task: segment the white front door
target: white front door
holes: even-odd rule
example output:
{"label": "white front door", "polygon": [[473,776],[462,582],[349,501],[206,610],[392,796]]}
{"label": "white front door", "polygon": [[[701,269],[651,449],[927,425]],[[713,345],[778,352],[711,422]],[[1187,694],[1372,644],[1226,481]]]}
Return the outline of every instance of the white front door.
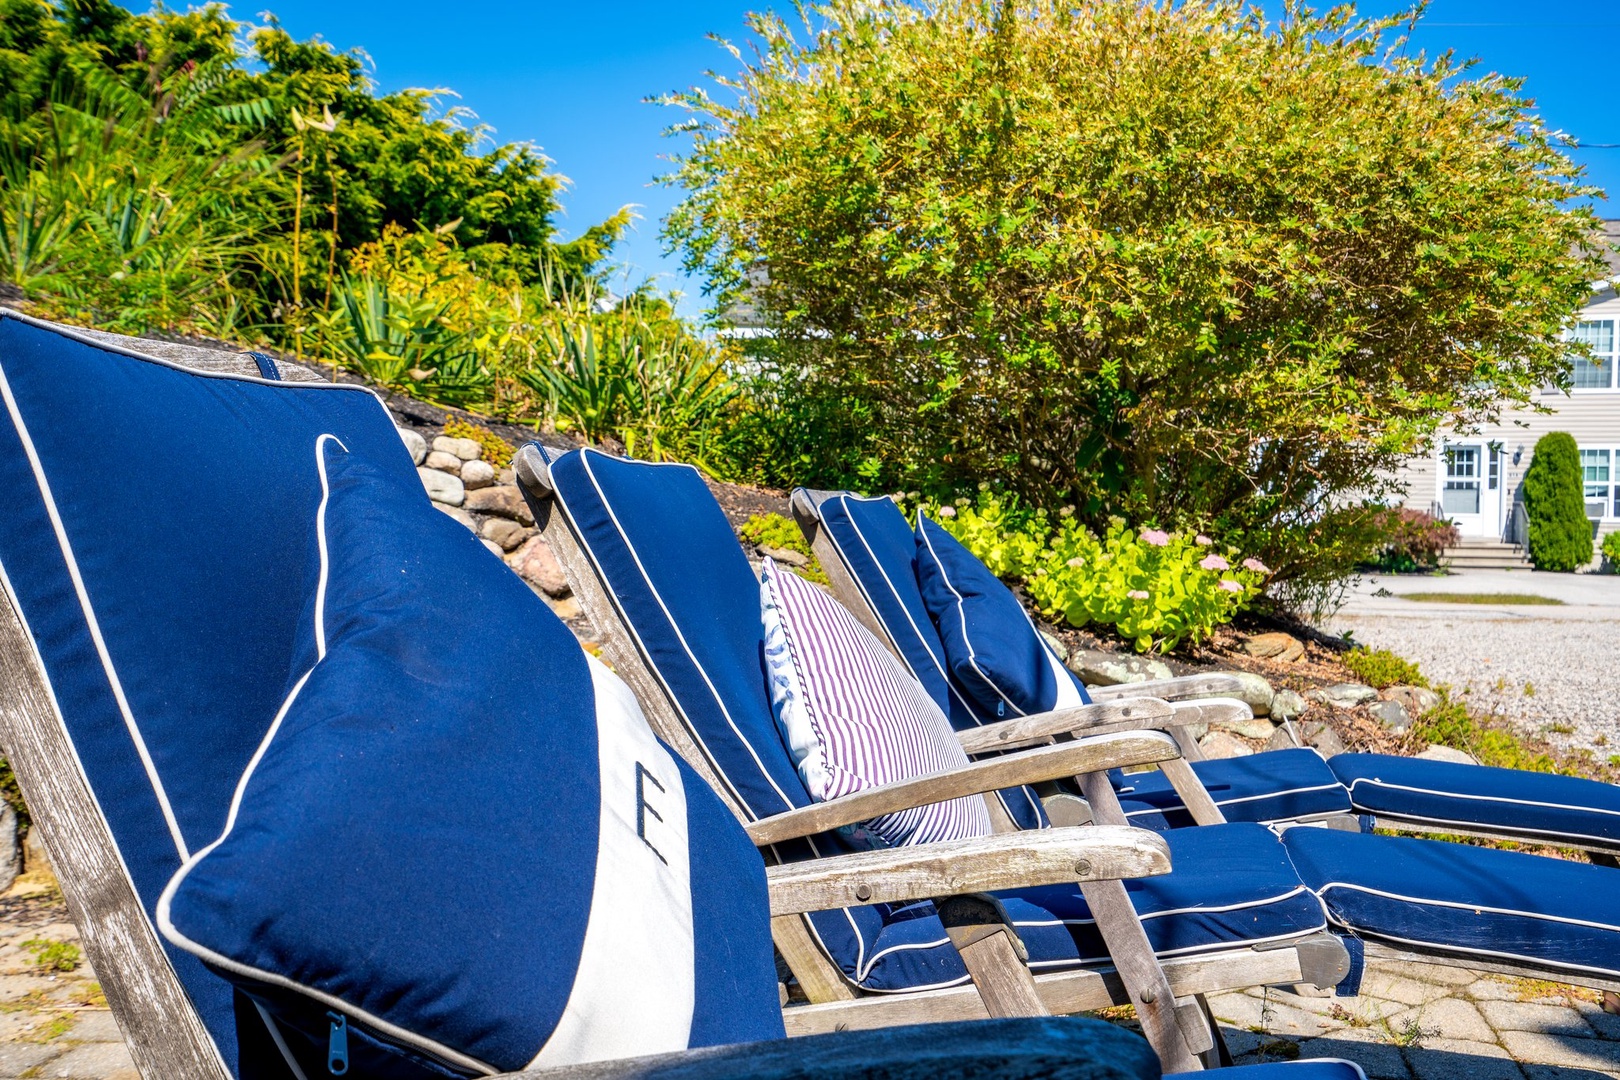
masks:
{"label": "white front door", "polygon": [[1454,522],[1462,536],[1498,539],[1503,535],[1502,507],[1503,503],[1501,448],[1484,442],[1448,444],[1442,451],[1439,498],[1442,514]]}

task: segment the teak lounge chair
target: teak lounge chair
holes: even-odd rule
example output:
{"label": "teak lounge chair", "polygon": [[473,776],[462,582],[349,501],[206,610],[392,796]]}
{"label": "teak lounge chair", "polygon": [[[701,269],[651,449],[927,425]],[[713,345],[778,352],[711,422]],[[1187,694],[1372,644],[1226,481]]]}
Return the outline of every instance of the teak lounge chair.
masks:
{"label": "teak lounge chair", "polygon": [[[333,990],[268,973],[199,940],[208,904],[197,879],[245,864],[242,843],[262,843],[276,818],[357,824],[355,834],[246,869],[271,888],[283,877],[341,908],[369,893],[369,917],[339,923],[335,943],[370,954],[399,944],[366,936],[435,891],[434,874],[470,897],[467,925],[509,936],[507,952],[426,950],[449,964],[424,1000],[451,1028],[526,956],[572,1006],[581,992],[581,942],[558,929],[590,925],[579,907],[550,907],[544,917],[509,926],[491,872],[526,891],[578,889],[560,867],[508,858],[503,833],[481,834],[451,785],[491,761],[582,776],[609,761],[590,723],[591,684],[611,696],[560,622],[466,532],[430,507],[385,408],[365,389],[324,383],[272,359],[81,334],[0,310],[0,485],[9,509],[0,522],[0,738],[41,831],[92,963],[142,1074],[150,1078],[307,1077],[390,1063],[389,1075],[495,1075],[500,1069],[380,1020],[389,1003],[349,1006]],[[1164,870],[1163,844],[1135,829],[1028,845],[998,835],[989,844],[871,853],[781,869],[768,876],[735,820],[626,711],[616,721],[652,763],[635,780],[686,790],[686,844],[713,878],[692,877],[687,915],[760,897],[729,926],[694,930],[698,955],[671,969],[655,958],[607,969],[609,997],[617,979],[722,980],[736,998],[729,1022],[765,1038],[783,1032],[765,922],[868,894],[901,902],[1003,884],[987,857],[1020,865],[1019,880],[1069,881],[1082,857],[1130,874]],[[530,1077],[777,1076],[811,1071],[877,1077],[920,1077],[969,1070],[978,1075],[1152,1080],[1157,1066],[1132,1038],[1090,1024],[1031,1019],[768,1042],[522,1072]],[[394,761],[387,751],[434,730],[449,748],[438,760],[443,802],[399,822],[387,809],[431,789],[419,754]],[[481,790],[482,806],[531,812],[528,835],[598,836],[595,815],[534,830],[548,787]],[[532,742],[586,747],[583,762],[528,751],[532,731],[515,722],[530,710],[559,720]],[[1005,931],[967,922],[966,950],[1008,948]],[[216,916],[261,904],[265,889],[225,890]],[[669,866],[631,812],[628,851]],[[300,767],[322,778],[324,798],[274,784]],[[495,642],[477,636],[478,597],[497,601]],[[272,1011],[316,1017],[318,1032],[278,1025]],[[970,990],[957,996],[959,1015],[985,1014]],[[284,911],[243,938],[258,949]],[[410,607],[420,594],[436,600],[431,623]],[[374,797],[350,806],[330,802],[350,788]],[[418,716],[409,694],[444,694]],[[706,940],[736,951],[732,961],[704,953]],[[480,674],[478,657],[494,656],[507,670]],[[303,723],[312,701],[328,709],[323,723]],[[1354,1080],[1357,1071],[1341,1064],[1317,1075]],[[479,846],[446,859],[442,840]],[[528,668],[539,692],[513,695]],[[297,935],[283,961],[305,962]],[[543,672],[571,672],[553,692]]]}
{"label": "teak lounge chair", "polygon": [[[812,802],[776,727],[763,670],[759,586],[729,526],[697,471],[687,466],[644,464],[584,449],[548,462],[536,444],[520,449],[515,468],[544,534],[600,635],[604,656],[635,690],[654,729],[724,796],[757,840],[787,865],[838,849],[838,839],[823,831],[856,819]],[[1077,890],[1001,894],[1027,947],[1043,1008],[1061,1014],[1130,1001],[1168,1066],[1210,1043],[1196,1008],[1181,1009],[1179,1034],[1170,1003],[1220,989],[1277,983],[1332,986],[1348,971],[1346,955],[1322,930],[1317,902],[1285,862],[1275,838],[1256,825],[1167,835],[1174,869],[1170,875],[1130,884],[1088,882]],[[966,987],[967,975],[928,906],[869,905],[779,922],[775,940],[809,1003],[786,1012],[790,1032],[974,1015],[984,1006]],[[1116,735],[1100,738],[1096,755],[1068,773],[1019,771],[1014,756],[980,762],[1004,771],[994,785],[965,789],[949,774],[923,780],[933,802],[972,790],[1004,789],[987,803],[1004,831],[1045,819],[1025,784],[1064,775],[1096,774],[1130,759],[1167,761],[1178,755],[1173,740],[1127,745]]]}
{"label": "teak lounge chair", "polygon": [[[1368,953],[1429,960],[1464,957],[1473,968],[1568,981],[1613,991],[1620,972],[1620,929],[1604,899],[1612,869],[1511,852],[1314,828],[1289,830],[1284,837],[1303,879],[1322,895],[1337,928],[1367,943]],[[1311,749],[1297,749],[1192,764],[1211,795],[1210,802],[1183,805],[1169,780],[1139,773],[1115,778],[1116,796],[1130,822],[1159,826],[1226,820],[1312,821],[1359,829],[1351,810],[1372,814],[1375,804],[1359,802],[1370,788],[1339,786],[1338,776],[1358,773],[1411,778],[1425,790],[1406,792],[1405,814],[1461,832],[1596,846],[1617,811],[1616,788],[1580,779],[1376,755],[1342,755],[1326,763]],[[950,697],[953,721],[969,730],[963,740],[981,748],[1021,743],[998,735],[1051,729],[1054,717],[1029,716],[997,725],[952,677],[944,643],[922,597],[916,570],[918,538],[891,500],[799,490],[793,494],[794,509],[837,594],[874,627],[918,677]],[[974,588],[1007,592],[975,561]],[[1402,827],[1409,817],[1378,812],[1377,823]],[[1175,715],[1148,723],[1175,725]],[[1010,628],[1034,636],[1028,625]],[[1184,751],[1196,744],[1182,736]]]}

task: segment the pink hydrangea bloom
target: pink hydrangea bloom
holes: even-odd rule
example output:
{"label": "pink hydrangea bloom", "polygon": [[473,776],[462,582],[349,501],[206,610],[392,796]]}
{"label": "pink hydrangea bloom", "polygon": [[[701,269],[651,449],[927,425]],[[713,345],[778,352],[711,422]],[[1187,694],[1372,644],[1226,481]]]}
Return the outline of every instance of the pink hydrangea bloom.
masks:
{"label": "pink hydrangea bloom", "polygon": [[1212,553],[1201,560],[1199,564],[1202,569],[1213,571],[1223,571],[1229,569],[1229,563],[1222,556]]}
{"label": "pink hydrangea bloom", "polygon": [[1222,590],[1232,592],[1239,592],[1243,591],[1243,587],[1241,583],[1228,579],[1224,579],[1219,582],[1219,586]]}
{"label": "pink hydrangea bloom", "polygon": [[1213,540],[1209,537],[1201,533],[1195,536],[1195,541],[1198,545],[1206,547],[1213,545]]}
{"label": "pink hydrangea bloom", "polygon": [[1140,537],[1143,542],[1156,547],[1163,547],[1168,545],[1170,537],[1167,533],[1161,530],[1148,529],[1141,532]]}
{"label": "pink hydrangea bloom", "polygon": [[1147,600],[1149,597],[1149,592],[1142,590],[1132,590],[1127,594],[1129,599],[1138,600]]}
{"label": "pink hydrangea bloom", "polygon": [[1244,568],[1257,573],[1268,574],[1272,571],[1265,564],[1256,558],[1251,557],[1244,559],[1242,565]]}
{"label": "pink hydrangea bloom", "polygon": [[1077,556],[1067,560],[1065,565],[1072,569],[1081,569],[1085,564],[1085,560],[1081,557]]}
{"label": "pink hydrangea bloom", "polygon": [[946,505],[940,508],[938,512],[940,517],[948,519],[956,517],[956,511],[954,507]]}

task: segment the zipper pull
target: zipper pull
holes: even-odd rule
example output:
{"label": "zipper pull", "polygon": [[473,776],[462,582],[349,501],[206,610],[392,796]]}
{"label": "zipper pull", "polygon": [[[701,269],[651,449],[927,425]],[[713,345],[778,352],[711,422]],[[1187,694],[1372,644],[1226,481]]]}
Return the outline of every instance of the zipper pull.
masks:
{"label": "zipper pull", "polygon": [[329,1035],[327,1066],[330,1074],[339,1076],[347,1073],[349,1068],[348,1053],[347,1024],[346,1017],[340,1013],[328,1012],[328,1016],[331,1021]]}

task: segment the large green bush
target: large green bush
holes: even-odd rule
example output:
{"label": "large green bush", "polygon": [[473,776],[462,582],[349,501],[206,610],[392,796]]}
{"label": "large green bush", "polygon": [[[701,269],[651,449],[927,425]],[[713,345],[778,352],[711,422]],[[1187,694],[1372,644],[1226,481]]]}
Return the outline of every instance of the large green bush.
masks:
{"label": "large green bush", "polygon": [[1583,478],[1576,441],[1568,433],[1554,432],[1542,436],[1537,442],[1523,482],[1523,495],[1527,521],[1529,558],[1538,570],[1571,572],[1590,563],[1594,552],[1592,529],[1585,510]]}
{"label": "large green bush", "polygon": [[1408,14],[1363,22],[1346,6],[1319,13],[1288,4],[1280,24],[1238,2],[835,0],[801,8],[806,25],[755,16],[756,53],[740,51],[719,92],[673,95],[693,116],[676,129],[694,139],[672,176],[688,195],[667,222],[667,237],[726,302],[746,297],[772,326],[770,366],[784,385],[860,418],[788,481],[835,484],[853,460],[875,489],[947,492],[993,477],[1041,507],[1071,504],[1094,531],[1113,515],[1180,528],[1203,524],[1294,580],[1329,580],[1372,552],[1378,533],[1364,499],[1445,422],[1482,418],[1567,375],[1563,330],[1603,271],[1580,173],[1513,82],[1404,48]]}

